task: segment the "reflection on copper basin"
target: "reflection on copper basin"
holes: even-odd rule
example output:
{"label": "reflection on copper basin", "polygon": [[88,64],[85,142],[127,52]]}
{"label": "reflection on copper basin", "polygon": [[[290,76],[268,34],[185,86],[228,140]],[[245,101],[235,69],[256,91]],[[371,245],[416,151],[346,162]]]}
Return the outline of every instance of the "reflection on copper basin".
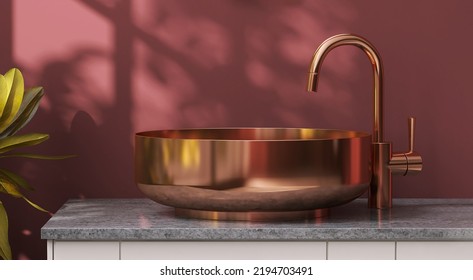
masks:
{"label": "reflection on copper basin", "polygon": [[349,202],[364,193],[370,183],[370,158],[371,136],[365,132],[300,128],[223,128],[221,129],[197,129],[152,131],[137,133],[135,137],[135,167],[136,181],[141,191],[156,202],[176,208],[178,214],[190,217],[214,219],[259,220],[311,218],[325,211],[317,211]]}

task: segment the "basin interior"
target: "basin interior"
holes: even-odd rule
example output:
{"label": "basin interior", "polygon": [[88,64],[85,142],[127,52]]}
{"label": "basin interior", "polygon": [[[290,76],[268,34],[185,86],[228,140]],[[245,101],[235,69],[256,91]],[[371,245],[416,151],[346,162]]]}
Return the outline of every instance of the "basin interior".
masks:
{"label": "basin interior", "polygon": [[323,140],[362,137],[370,136],[364,132],[346,130],[324,129],[302,128],[206,128],[202,129],[165,130],[148,131],[137,133],[137,136],[175,139],[227,140],[232,141],[244,140],[251,141],[272,141]]}

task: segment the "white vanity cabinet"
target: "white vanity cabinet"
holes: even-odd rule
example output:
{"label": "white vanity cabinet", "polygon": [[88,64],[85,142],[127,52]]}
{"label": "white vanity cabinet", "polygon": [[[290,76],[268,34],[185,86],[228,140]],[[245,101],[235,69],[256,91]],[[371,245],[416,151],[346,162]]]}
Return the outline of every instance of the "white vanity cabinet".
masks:
{"label": "white vanity cabinet", "polygon": [[473,242],[469,241],[416,241],[372,242],[368,241],[356,242],[328,242],[327,255],[327,260],[473,260]]}
{"label": "white vanity cabinet", "polygon": [[473,260],[473,241],[451,241],[437,242],[433,241],[425,242],[406,241],[404,242],[397,242],[397,259],[402,260]]}
{"label": "white vanity cabinet", "polygon": [[49,241],[48,244],[52,249],[48,252],[48,259],[108,259],[115,260],[119,259],[124,260],[171,260],[189,259],[194,260],[217,259],[224,260],[251,259],[256,260],[260,259],[283,260],[287,259],[302,260],[324,260],[326,257],[326,242],[253,242],[249,241],[219,242],[171,241]]}
{"label": "white vanity cabinet", "polygon": [[393,209],[386,211],[369,210],[366,206],[366,200],[361,199],[334,210],[330,216],[322,220],[280,223],[221,222],[175,218],[172,209],[155,203],[146,199],[108,199],[98,200],[88,199],[86,200],[70,200],[54,215],[42,229],[42,238],[47,240],[48,259],[54,260],[77,259],[137,260],[154,259],[178,260],[183,259],[202,260],[207,259],[230,260],[234,259],[271,260],[397,260],[436,259],[473,260],[473,214],[473,200],[452,200],[438,199],[410,200],[406,199],[396,200]]}
{"label": "white vanity cabinet", "polygon": [[473,242],[463,241],[416,242],[408,241],[396,242],[384,241],[380,242],[360,241],[355,242],[347,241],[312,242],[308,241],[298,242],[265,242],[237,241],[219,242],[179,241],[50,241],[48,243],[48,259],[53,260],[168,260],[207,260],[211,259],[226,260],[240,260],[245,259],[260,260],[473,260]]}
{"label": "white vanity cabinet", "polygon": [[47,240],[47,259],[50,260],[120,260],[120,242],[116,241],[61,241]]}
{"label": "white vanity cabinet", "polygon": [[372,259],[380,260],[392,260],[396,259],[396,242],[376,241],[371,242],[363,241],[345,241],[337,242],[331,241],[327,243],[327,253],[326,260],[374,260]]}
{"label": "white vanity cabinet", "polygon": [[283,260],[287,259],[300,260],[323,260],[326,256],[326,246],[325,242],[282,242],[271,241],[267,242],[237,241],[228,241],[224,242],[208,241],[204,242],[188,241],[124,241],[120,243],[121,247],[121,259],[191,259],[195,260],[206,259],[214,259],[229,260],[236,259],[273,260]]}

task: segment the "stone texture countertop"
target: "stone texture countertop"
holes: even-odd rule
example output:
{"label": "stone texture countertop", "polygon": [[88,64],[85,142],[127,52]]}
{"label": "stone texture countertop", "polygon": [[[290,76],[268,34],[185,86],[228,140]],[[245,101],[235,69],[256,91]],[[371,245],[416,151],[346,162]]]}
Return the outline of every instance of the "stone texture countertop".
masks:
{"label": "stone texture countertop", "polygon": [[201,241],[246,241],[250,240],[261,241],[297,241],[328,241],[332,240],[341,241],[381,240],[390,241],[426,241],[430,240],[443,241],[473,241],[473,199],[395,199],[391,210],[382,210],[368,209],[366,199],[358,199],[346,205],[332,209],[329,216],[320,220],[285,222],[269,222],[265,223],[245,222],[214,221],[178,218],[174,216],[173,208],[163,206],[147,199],[86,199],[84,200],[70,200],[41,228],[41,238],[55,240],[178,240]]}

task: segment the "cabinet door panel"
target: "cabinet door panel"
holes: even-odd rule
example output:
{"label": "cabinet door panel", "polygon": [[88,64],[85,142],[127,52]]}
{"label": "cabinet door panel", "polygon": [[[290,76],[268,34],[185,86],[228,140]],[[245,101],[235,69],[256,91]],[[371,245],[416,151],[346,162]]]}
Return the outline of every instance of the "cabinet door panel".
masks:
{"label": "cabinet door panel", "polygon": [[395,242],[339,242],[328,242],[327,249],[327,259],[332,260],[395,260]]}
{"label": "cabinet door panel", "polygon": [[305,259],[322,260],[326,258],[326,242],[227,242],[202,242],[190,241],[186,242],[178,241],[156,241],[152,242],[128,241],[121,242],[121,255],[122,259],[166,259],[170,260],[187,259],[191,259],[195,260],[202,259],[217,259],[221,260],[240,259],[265,259],[269,260],[286,259]]}
{"label": "cabinet door panel", "polygon": [[407,242],[397,242],[397,259],[402,260],[469,260],[473,260],[473,242],[450,242],[446,241],[432,242],[427,241],[423,242]]}
{"label": "cabinet door panel", "polygon": [[56,260],[118,260],[120,252],[120,245],[118,241],[53,241],[53,259]]}

